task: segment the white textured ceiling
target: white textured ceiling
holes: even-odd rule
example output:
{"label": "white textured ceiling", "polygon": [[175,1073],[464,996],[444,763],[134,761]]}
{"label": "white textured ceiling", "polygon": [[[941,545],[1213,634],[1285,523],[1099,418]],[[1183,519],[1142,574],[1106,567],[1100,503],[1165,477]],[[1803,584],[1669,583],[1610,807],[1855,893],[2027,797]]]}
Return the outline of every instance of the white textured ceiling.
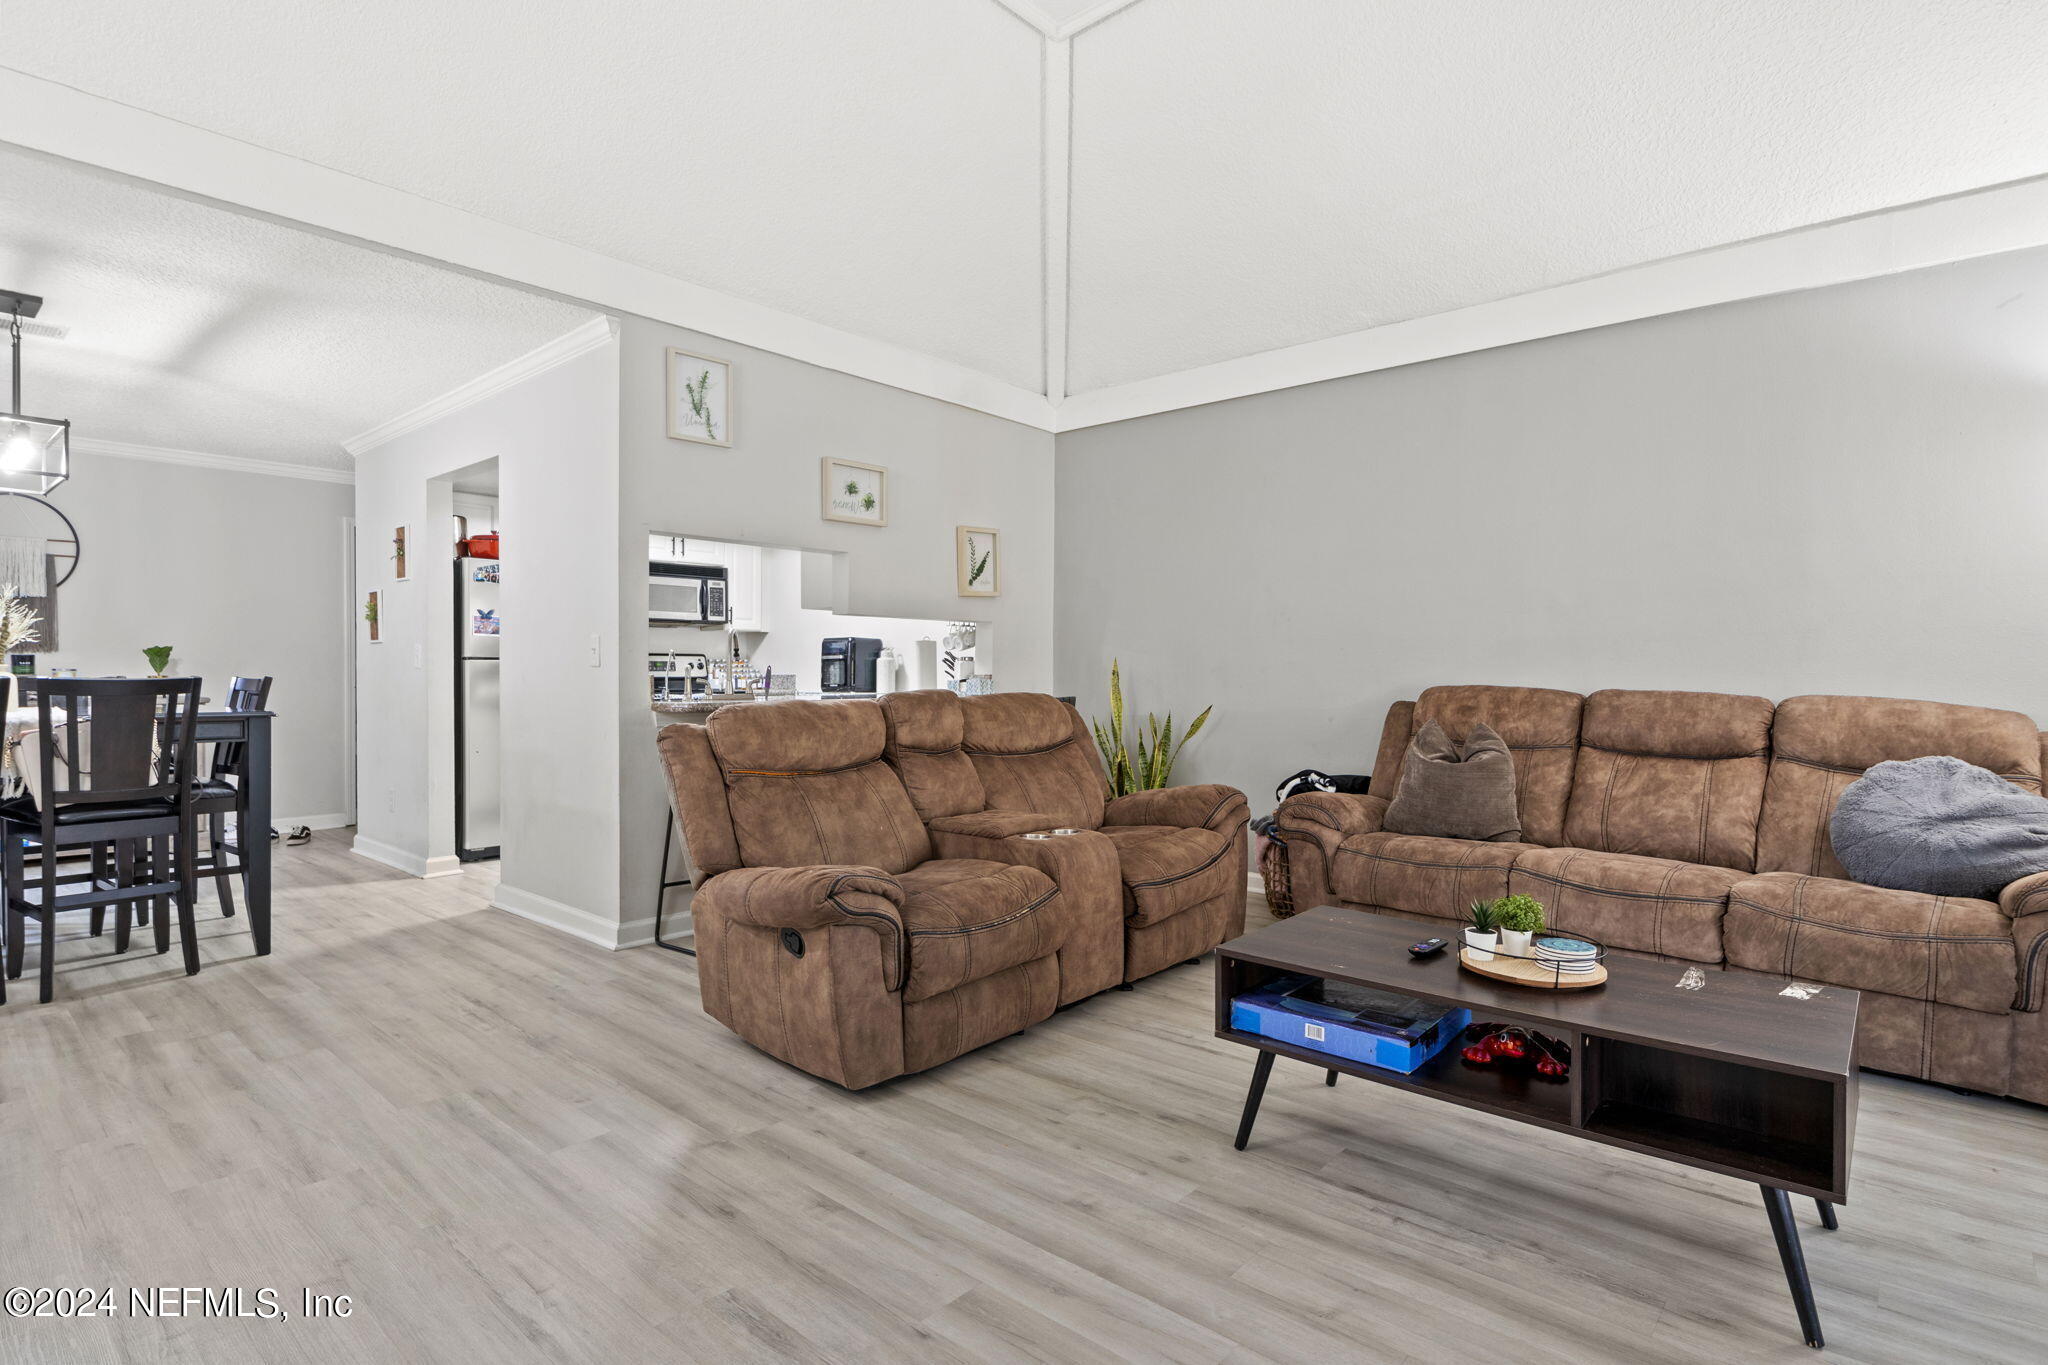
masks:
{"label": "white textured ceiling", "polygon": [[23,402],[32,415],[71,418],[75,438],[162,447],[328,468],[349,467],[339,442],[510,361],[587,321],[589,310],[112,179],[78,167],[0,146],[0,285],[45,296],[40,321],[69,329],[63,340],[23,338]]}
{"label": "white textured ceiling", "polygon": [[[2,61],[22,71],[470,211],[684,280],[1040,390],[1049,317],[1070,395],[1540,290],[1607,271],[2048,172],[2048,5],[1962,0],[1141,0],[1119,9],[1089,0],[598,0],[575,7],[479,0],[199,1],[145,8],[118,0],[10,0]],[[1064,256],[1044,232],[1045,127],[1057,135],[1071,114],[1067,272],[1045,296],[1045,263]],[[1071,40],[1071,97],[1044,119],[1042,77],[1065,70],[1021,11],[1060,33],[1091,19]]]}
{"label": "white textured ceiling", "polygon": [[1069,392],[1079,392],[1492,300],[1679,254],[2048,171],[2048,5],[1972,0],[1424,0],[1398,4],[1293,0],[1143,0],[1074,39]]}

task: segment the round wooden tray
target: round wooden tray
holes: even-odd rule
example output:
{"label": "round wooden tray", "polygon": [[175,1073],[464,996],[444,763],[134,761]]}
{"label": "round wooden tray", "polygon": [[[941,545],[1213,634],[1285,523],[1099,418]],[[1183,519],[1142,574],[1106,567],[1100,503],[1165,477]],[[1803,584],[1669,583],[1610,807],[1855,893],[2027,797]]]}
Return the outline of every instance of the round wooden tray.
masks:
{"label": "round wooden tray", "polygon": [[1557,973],[1531,959],[1506,956],[1496,951],[1491,961],[1477,961],[1469,947],[1460,950],[1459,961],[1464,968],[1484,976],[1536,988],[1566,990],[1581,989],[1603,984],[1608,978],[1607,968],[1597,964],[1592,972],[1580,974]]}

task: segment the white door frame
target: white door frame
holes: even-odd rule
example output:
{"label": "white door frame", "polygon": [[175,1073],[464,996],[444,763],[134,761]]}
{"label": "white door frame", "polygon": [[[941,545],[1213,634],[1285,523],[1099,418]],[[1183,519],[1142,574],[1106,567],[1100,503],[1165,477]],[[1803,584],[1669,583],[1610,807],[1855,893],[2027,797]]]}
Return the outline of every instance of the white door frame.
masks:
{"label": "white door frame", "polygon": [[357,823],[358,782],[357,729],[357,662],[358,632],[356,626],[357,603],[355,518],[350,514],[341,519],[343,582],[344,598],[342,616],[343,639],[342,734],[344,750],[343,779],[343,808],[348,826]]}

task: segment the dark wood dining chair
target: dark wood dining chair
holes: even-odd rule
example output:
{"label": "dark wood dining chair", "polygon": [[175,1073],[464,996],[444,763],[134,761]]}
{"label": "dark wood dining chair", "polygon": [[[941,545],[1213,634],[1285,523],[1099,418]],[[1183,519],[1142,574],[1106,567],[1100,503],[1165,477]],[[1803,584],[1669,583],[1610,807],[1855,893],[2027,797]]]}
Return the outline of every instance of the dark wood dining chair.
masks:
{"label": "dark wood dining chair", "polygon": [[[246,745],[238,740],[214,744],[209,775],[200,781],[196,795],[196,813],[207,823],[207,847],[199,875],[213,878],[224,918],[236,914],[231,880],[238,875],[246,877],[246,861],[242,849],[249,837],[268,838],[268,829],[251,834],[246,825]],[[232,713],[266,710],[273,677],[233,677],[224,708]],[[227,816],[235,816],[235,842],[231,844],[226,833]]]}
{"label": "dark wood dining chair", "polygon": [[[195,725],[200,683],[197,678],[147,679],[39,679],[38,686],[37,796],[0,803],[0,886],[6,910],[5,975],[19,978],[25,957],[25,922],[32,917],[40,924],[39,998],[47,1003],[53,996],[55,917],[65,911],[117,905],[116,948],[126,950],[130,925],[127,905],[138,900],[170,900],[177,908],[186,974],[200,970],[192,907],[196,894]],[[58,864],[67,849],[91,852],[93,872],[82,878],[64,876]],[[141,850],[141,857],[121,857],[122,874],[107,876],[110,849]],[[168,952],[168,916],[153,916],[157,952]],[[38,858],[33,879],[25,863],[30,852]]]}

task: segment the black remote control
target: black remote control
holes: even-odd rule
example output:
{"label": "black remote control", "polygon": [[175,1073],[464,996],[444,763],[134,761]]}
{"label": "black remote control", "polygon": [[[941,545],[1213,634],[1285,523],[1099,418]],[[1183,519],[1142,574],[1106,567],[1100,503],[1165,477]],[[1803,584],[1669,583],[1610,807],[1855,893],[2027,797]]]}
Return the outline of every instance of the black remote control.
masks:
{"label": "black remote control", "polygon": [[1441,951],[1447,946],[1446,940],[1439,938],[1430,938],[1411,945],[1408,950],[1412,956],[1419,958],[1429,956]]}

